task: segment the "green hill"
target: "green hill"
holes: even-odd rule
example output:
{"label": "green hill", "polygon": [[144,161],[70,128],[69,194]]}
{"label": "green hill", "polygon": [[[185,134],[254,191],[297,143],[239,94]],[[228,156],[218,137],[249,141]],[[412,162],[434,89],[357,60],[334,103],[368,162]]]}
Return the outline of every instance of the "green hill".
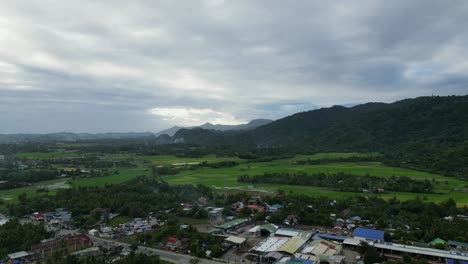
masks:
{"label": "green hill", "polygon": [[465,177],[468,171],[468,104],[468,96],[454,96],[442,97],[436,96],[402,100],[390,104],[380,103],[368,103],[348,108],[341,106],[336,106],[298,113],[273,122],[250,131],[221,132],[209,130],[197,129],[191,130],[183,129],[175,134],[174,139],[188,143],[216,146],[231,146],[235,148],[262,147],[284,147],[311,152],[337,151],[346,152],[379,152],[386,153],[386,161],[395,165],[435,171],[446,174]]}

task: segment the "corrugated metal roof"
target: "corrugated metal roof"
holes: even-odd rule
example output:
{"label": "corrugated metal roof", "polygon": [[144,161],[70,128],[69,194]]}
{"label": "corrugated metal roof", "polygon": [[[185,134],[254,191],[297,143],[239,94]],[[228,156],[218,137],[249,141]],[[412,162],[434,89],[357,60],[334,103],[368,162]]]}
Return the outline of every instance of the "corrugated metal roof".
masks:
{"label": "corrugated metal roof", "polygon": [[276,231],[275,235],[282,236],[287,236],[291,237],[298,236],[300,235],[302,231],[300,230],[293,229],[287,228],[281,228],[277,230]]}
{"label": "corrugated metal roof", "polygon": [[248,221],[248,219],[244,218],[240,218],[242,219],[236,219],[232,221],[227,222],[221,225],[216,226],[216,227],[224,229],[228,229],[235,226],[239,225]]}
{"label": "corrugated metal roof", "polygon": [[468,249],[468,243],[460,242],[458,241],[448,240],[447,244],[449,245],[456,246],[467,247]]}
{"label": "corrugated metal roof", "polygon": [[244,238],[233,236],[229,236],[229,237],[225,239],[225,241],[230,242],[236,244],[241,244],[245,242],[247,240]]}
{"label": "corrugated metal roof", "polygon": [[299,237],[294,237],[290,239],[278,249],[278,251],[285,252],[291,254],[293,254],[297,252],[307,241],[306,239]]}
{"label": "corrugated metal roof", "polygon": [[383,240],[384,236],[384,231],[371,229],[359,227],[355,229],[353,233],[353,236],[358,237],[362,237],[368,239],[379,240]]}
{"label": "corrugated metal roof", "polygon": [[288,238],[278,237],[271,237],[262,241],[255,246],[249,251],[265,252],[269,252],[276,251],[284,244],[289,240]]}
{"label": "corrugated metal roof", "polygon": [[386,249],[403,252],[418,254],[422,255],[431,256],[441,257],[449,259],[454,259],[468,261],[468,254],[450,251],[427,248],[418,247],[407,245],[392,243],[375,243],[373,246],[377,248]]}

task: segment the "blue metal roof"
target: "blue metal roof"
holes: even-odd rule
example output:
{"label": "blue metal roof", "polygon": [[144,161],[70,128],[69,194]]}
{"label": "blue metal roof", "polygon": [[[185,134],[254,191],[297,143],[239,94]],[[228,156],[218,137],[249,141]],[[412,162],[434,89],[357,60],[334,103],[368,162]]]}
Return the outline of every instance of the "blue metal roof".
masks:
{"label": "blue metal roof", "polygon": [[[447,259],[447,264],[455,264],[455,261],[452,259]],[[468,264],[468,263],[467,261],[459,260],[458,263],[461,264]]]}
{"label": "blue metal roof", "polygon": [[355,229],[353,233],[353,236],[362,237],[368,239],[379,240],[383,240],[384,236],[384,231],[366,228],[359,227]]}
{"label": "blue metal roof", "polygon": [[343,242],[346,238],[347,237],[341,236],[332,235],[326,234],[318,234],[318,238],[319,237],[323,239],[326,239],[336,241]]}
{"label": "blue metal roof", "polygon": [[293,258],[288,261],[285,263],[290,263],[294,264],[296,263],[309,264],[313,264],[314,262],[314,261],[306,259],[300,258]]}

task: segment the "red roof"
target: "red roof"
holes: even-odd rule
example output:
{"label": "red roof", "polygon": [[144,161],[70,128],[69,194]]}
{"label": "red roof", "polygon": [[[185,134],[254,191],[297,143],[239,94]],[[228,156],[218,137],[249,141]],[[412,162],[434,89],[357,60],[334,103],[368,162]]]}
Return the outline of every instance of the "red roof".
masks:
{"label": "red roof", "polygon": [[166,240],[171,243],[175,243],[179,240],[175,237],[170,237]]}
{"label": "red roof", "polygon": [[33,216],[32,217],[36,219],[43,219],[44,217],[44,215],[43,214],[35,213],[31,215]]}
{"label": "red roof", "polygon": [[263,210],[264,208],[264,207],[260,205],[255,205],[254,204],[246,206],[250,209],[252,209]]}

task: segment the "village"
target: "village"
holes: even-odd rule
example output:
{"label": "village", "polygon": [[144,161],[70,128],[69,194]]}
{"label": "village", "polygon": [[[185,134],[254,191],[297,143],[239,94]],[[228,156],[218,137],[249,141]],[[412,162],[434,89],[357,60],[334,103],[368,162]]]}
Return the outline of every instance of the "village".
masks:
{"label": "village", "polygon": [[[104,208],[96,208],[91,213],[101,218],[92,229],[85,230],[76,228],[73,219],[73,213],[64,208],[58,208],[53,212],[36,212],[21,219],[22,223],[31,223],[35,225],[43,225],[47,231],[53,232],[54,236],[34,245],[28,251],[12,252],[1,263],[33,263],[44,260],[58,252],[66,252],[80,257],[113,254],[115,260],[129,254],[134,247],[142,246],[176,253],[224,263],[237,263],[242,262],[255,263],[299,264],[328,263],[332,264],[351,263],[364,264],[364,257],[371,251],[388,259],[403,260],[408,257],[425,260],[429,263],[468,263],[468,243],[437,238],[425,245],[403,244],[385,241],[385,234],[395,232],[391,227],[379,231],[370,221],[353,214],[345,219],[334,213],[328,215],[334,227],[314,227],[301,225],[297,215],[291,214],[285,217],[282,224],[273,224],[268,221],[268,217],[284,207],[280,204],[268,204],[260,201],[259,197],[231,204],[230,211],[235,214],[226,215],[224,207],[210,207],[206,197],[200,197],[197,201],[181,203],[180,210],[187,212],[198,206],[207,212],[206,223],[190,225],[182,222],[175,224],[159,218],[157,213],[149,213],[146,217],[137,218],[111,227],[105,223],[119,216]],[[169,227],[173,228],[160,239],[159,243],[152,244],[139,240],[146,235]],[[221,251],[216,253],[208,249],[211,239],[191,241],[189,233],[199,233],[219,242]],[[4,215],[0,215],[0,226],[11,220]],[[468,222],[466,216],[456,215],[444,220],[451,221],[456,217]],[[260,221],[255,219],[256,214],[267,214],[266,218]],[[252,214],[242,217],[240,213],[247,210]],[[196,252],[190,247],[196,242]],[[148,255],[155,252],[145,251]]]}

